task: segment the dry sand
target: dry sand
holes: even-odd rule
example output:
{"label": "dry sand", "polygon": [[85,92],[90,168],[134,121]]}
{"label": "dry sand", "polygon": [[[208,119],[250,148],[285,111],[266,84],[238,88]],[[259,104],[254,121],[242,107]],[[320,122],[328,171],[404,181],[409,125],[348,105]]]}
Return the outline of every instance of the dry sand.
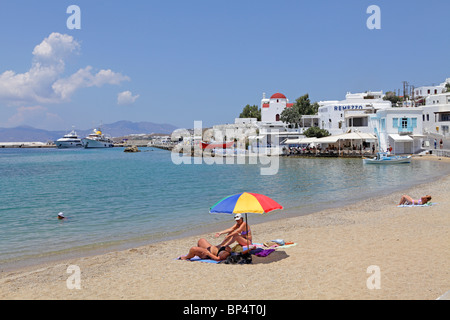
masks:
{"label": "dry sand", "polygon": [[[0,299],[205,299],[422,299],[436,299],[450,289],[450,177],[444,177],[438,181],[386,196],[343,207],[298,217],[278,220],[252,226],[255,243],[279,238],[296,242],[297,246],[276,251],[265,258],[254,257],[253,264],[247,265],[214,264],[176,260],[177,256],[187,253],[190,246],[195,245],[198,236],[174,240],[101,255],[74,259],[0,273]],[[436,204],[430,207],[400,208],[396,206],[403,192],[417,198],[425,194],[431,194]],[[69,265],[77,265],[80,269],[80,289],[68,289],[66,280],[72,275],[66,272]],[[367,271],[370,266],[379,266],[379,282],[369,281],[380,287],[369,289],[367,283],[369,278],[378,274]],[[213,243],[218,242],[211,233],[203,236]],[[423,160],[439,160],[435,157],[422,157]]]}

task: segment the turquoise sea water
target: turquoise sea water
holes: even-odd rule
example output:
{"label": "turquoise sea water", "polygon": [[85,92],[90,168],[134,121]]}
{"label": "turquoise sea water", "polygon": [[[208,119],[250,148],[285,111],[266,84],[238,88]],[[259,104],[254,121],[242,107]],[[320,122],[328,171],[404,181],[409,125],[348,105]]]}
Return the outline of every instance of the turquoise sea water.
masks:
{"label": "turquoise sea water", "polygon": [[[448,173],[449,167],[437,162],[414,161],[409,165],[397,165],[389,166],[363,165],[361,159],[321,159],[281,158],[277,175],[260,175],[260,164],[230,164],[226,165],[188,164],[175,165],[172,161],[169,151],[142,147],[140,153],[124,153],[122,148],[70,150],[46,149],[0,149],[0,266],[23,261],[32,261],[57,254],[74,252],[120,244],[145,243],[181,236],[189,232],[199,232],[223,222],[233,223],[229,215],[208,214],[209,208],[223,197],[244,191],[262,193],[273,198],[286,208],[282,211],[278,211],[262,216],[250,215],[251,222],[255,223],[294,214],[298,215],[310,213],[327,207],[338,206],[374,196],[388,194],[393,191],[431,180]],[[68,219],[59,221],[56,217],[61,210]]]}

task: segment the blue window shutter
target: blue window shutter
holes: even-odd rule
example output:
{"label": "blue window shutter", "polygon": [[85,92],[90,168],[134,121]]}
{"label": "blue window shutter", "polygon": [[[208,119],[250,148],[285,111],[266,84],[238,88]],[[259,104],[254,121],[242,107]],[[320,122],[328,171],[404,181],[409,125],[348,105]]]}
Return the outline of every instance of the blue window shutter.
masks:
{"label": "blue window shutter", "polygon": [[398,128],[398,118],[393,118],[393,128]]}

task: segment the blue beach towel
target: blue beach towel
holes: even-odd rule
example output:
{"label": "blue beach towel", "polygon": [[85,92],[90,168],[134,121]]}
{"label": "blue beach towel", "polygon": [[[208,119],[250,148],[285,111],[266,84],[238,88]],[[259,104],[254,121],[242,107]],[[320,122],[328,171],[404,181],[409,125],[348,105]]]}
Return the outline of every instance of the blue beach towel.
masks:
{"label": "blue beach towel", "polygon": [[438,203],[434,203],[428,202],[428,203],[420,205],[407,205],[405,204],[401,205],[396,206],[398,207],[429,207],[437,204]]}
{"label": "blue beach towel", "polygon": [[[201,259],[200,257],[196,256],[190,259],[186,260],[183,261],[199,262],[212,263],[219,263],[219,261],[216,261],[212,259]],[[182,260],[180,255],[176,260]]]}
{"label": "blue beach towel", "polygon": [[195,261],[207,263],[212,263],[216,264],[220,262],[218,261],[216,261],[212,259],[202,259],[199,257],[195,256],[194,258],[190,259],[190,261]]}

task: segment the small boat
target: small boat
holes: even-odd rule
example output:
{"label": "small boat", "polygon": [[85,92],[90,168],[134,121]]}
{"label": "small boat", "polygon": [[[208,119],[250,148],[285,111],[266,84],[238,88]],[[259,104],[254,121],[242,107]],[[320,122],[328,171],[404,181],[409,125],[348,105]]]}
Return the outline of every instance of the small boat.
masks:
{"label": "small boat", "polygon": [[82,141],[78,136],[74,129],[70,133],[66,134],[61,138],[55,141],[55,145],[59,148],[76,148],[83,147],[83,145]]}
{"label": "small boat", "polygon": [[388,153],[384,152],[379,152],[375,158],[367,158],[363,157],[363,163],[366,164],[391,164],[410,163],[411,161],[411,155],[405,156],[389,156]]}
{"label": "small boat", "polygon": [[200,144],[202,149],[208,149],[221,148],[223,149],[232,147],[234,143],[234,141],[226,142],[214,142],[208,143],[201,141]]}
{"label": "small boat", "polygon": [[109,148],[114,146],[113,142],[110,138],[105,136],[100,130],[94,129],[92,133],[87,136],[86,138],[82,139],[83,144],[85,148]]}

